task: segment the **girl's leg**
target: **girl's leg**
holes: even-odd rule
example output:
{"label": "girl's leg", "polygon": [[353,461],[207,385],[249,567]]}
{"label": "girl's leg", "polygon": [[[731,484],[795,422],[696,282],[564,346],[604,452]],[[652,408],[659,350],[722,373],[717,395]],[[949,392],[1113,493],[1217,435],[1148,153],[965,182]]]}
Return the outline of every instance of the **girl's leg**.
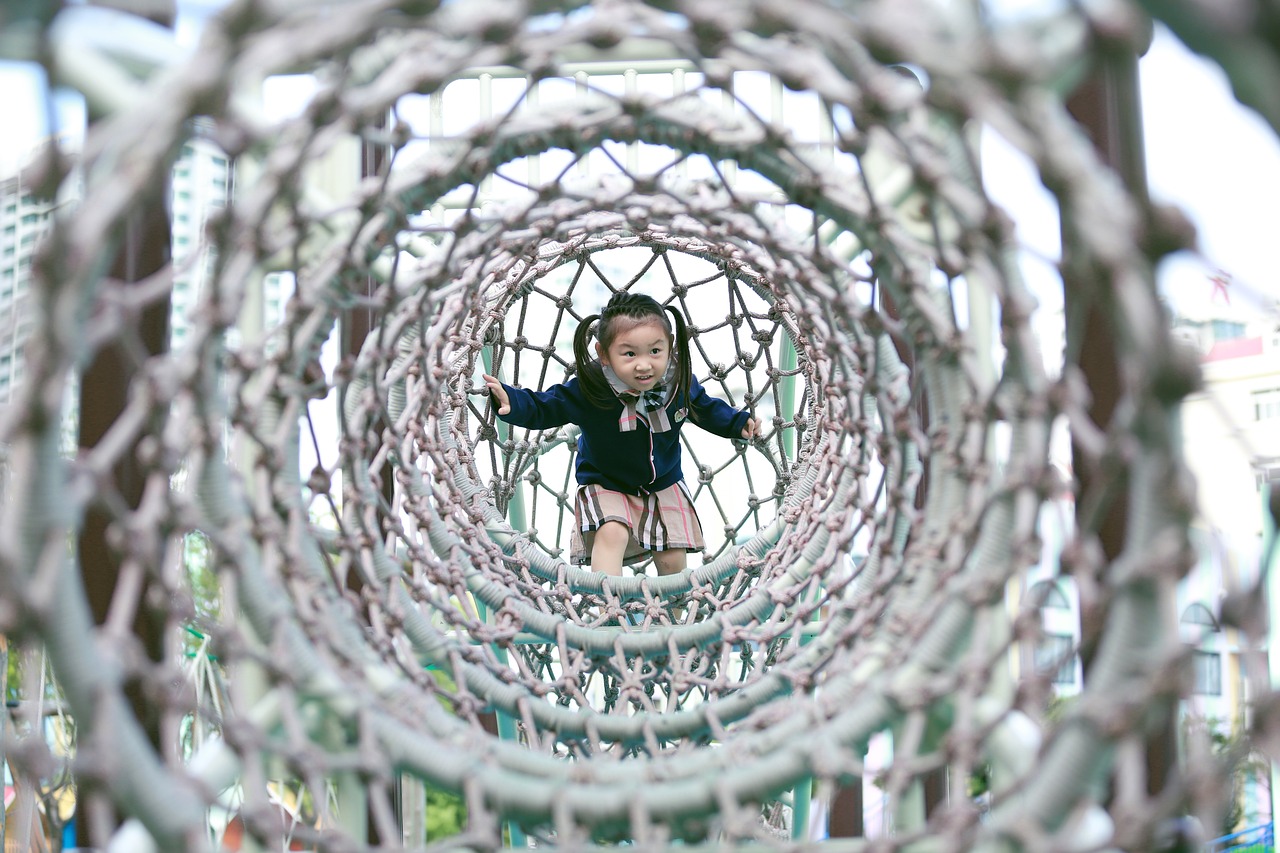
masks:
{"label": "girl's leg", "polygon": [[591,551],[591,570],[619,578],[622,573],[622,561],[630,535],[630,529],[624,524],[617,521],[606,521],[595,531]]}
{"label": "girl's leg", "polygon": [[[677,548],[657,552],[653,555],[655,567],[660,576],[679,574],[686,568],[687,553],[685,549]],[[677,604],[670,604],[668,616],[672,624],[678,624],[686,621],[684,602]]]}
{"label": "girl's leg", "polygon": [[677,574],[683,571],[686,567],[687,551],[682,548],[676,548],[653,553],[657,573],[661,576]]}

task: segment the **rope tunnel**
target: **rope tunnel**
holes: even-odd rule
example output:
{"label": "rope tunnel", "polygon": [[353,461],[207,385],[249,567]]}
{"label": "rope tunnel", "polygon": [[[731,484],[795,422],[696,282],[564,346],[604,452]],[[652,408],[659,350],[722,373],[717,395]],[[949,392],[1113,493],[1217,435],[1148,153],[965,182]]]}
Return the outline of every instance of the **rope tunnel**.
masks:
{"label": "rope tunnel", "polygon": [[[11,495],[2,522],[7,634],[43,643],[79,728],[85,796],[102,796],[128,817],[109,849],[204,849],[211,809],[235,804],[258,843],[276,844],[283,831],[266,795],[268,781],[290,779],[315,817],[288,830],[316,850],[488,848],[532,838],[538,846],[788,843],[807,837],[808,802],[875,777],[888,805],[880,844],[973,849],[1063,849],[1112,819],[1098,780],[1137,772],[1116,754],[1175,701],[1173,644],[1159,605],[1189,556],[1168,379],[1181,370],[1163,333],[1138,230],[1142,202],[1122,195],[1042,80],[1067,34],[1075,57],[1091,48],[1075,11],[1054,21],[1055,40],[984,30],[958,11],[925,4],[699,3],[277,5],[232,4],[165,89],[91,135],[82,163],[89,190],[57,223],[37,269],[45,281],[24,394],[5,427]],[[763,434],[748,442],[683,431],[684,472],[709,542],[686,573],[662,577],[646,562],[613,579],[569,563],[575,430],[527,430],[498,421],[479,374],[540,390],[573,374],[570,335],[616,291],[644,291],[688,318],[694,373],[707,390],[760,419]],[[1088,432],[1088,392],[1071,370],[1047,371],[1012,221],[985,195],[972,136],[978,122],[994,127],[1035,163],[1060,200],[1073,257],[1110,286],[1095,293],[1125,357],[1123,423]],[[237,194],[207,230],[208,275],[182,343],[140,356],[137,308],[163,289],[103,275],[131,206],[194,128],[237,163]],[[1123,554],[1105,561],[1086,516],[1075,558],[1095,585],[1098,646],[1083,697],[1058,721],[1044,715],[1049,676],[1019,652],[1037,643],[1036,605],[1010,592],[1041,554],[1041,515],[1067,497],[1104,508],[1121,491],[1132,509]],[[90,506],[111,516],[119,613],[146,609],[206,640],[218,673],[206,690],[175,689],[176,645],[155,661],[128,644],[122,616],[95,630],[65,546]],[[107,346],[135,354],[129,402],[104,440],[74,460],[60,451],[63,395]],[[468,814],[455,839],[412,838],[405,791],[416,785],[457,792]],[[276,73],[310,71],[317,89],[297,117],[272,122],[239,95]],[[317,191],[314,165],[342,152],[354,133],[380,164],[339,196]],[[449,86],[462,79],[487,103],[503,78],[519,81],[510,103],[446,131]],[[1081,493],[1050,460],[1055,426],[1068,420],[1085,434],[1076,462],[1099,472]],[[125,684],[139,683],[182,748],[157,747],[126,710]],[[141,464],[142,500],[124,501],[113,473],[125,458]],[[278,325],[261,322],[264,280],[292,291]],[[801,96],[815,132],[785,126],[769,109]],[[973,777],[989,779],[995,806],[982,816],[963,791]],[[657,55],[667,89],[633,84]],[[950,794],[926,809],[924,788],[941,778]],[[191,541],[203,543],[205,576],[190,569]],[[1140,814],[1149,830],[1166,816],[1152,802]],[[217,607],[202,599],[199,577],[213,578]],[[362,340],[352,336],[356,316],[372,317]]]}

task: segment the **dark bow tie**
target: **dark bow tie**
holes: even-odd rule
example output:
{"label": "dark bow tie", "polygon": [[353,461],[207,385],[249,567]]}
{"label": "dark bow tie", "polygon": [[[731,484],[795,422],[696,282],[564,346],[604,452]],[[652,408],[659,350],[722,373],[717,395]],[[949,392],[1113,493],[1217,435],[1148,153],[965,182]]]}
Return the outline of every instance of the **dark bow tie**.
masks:
{"label": "dark bow tie", "polygon": [[645,411],[650,411],[662,407],[665,399],[666,391],[666,387],[660,384],[648,390],[636,394],[640,402],[640,407]]}

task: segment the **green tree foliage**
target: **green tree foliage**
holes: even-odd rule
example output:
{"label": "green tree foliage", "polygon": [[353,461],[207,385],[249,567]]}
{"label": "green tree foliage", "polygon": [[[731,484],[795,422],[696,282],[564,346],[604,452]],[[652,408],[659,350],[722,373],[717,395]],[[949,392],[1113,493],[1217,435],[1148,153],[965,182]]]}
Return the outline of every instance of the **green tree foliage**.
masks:
{"label": "green tree foliage", "polygon": [[1251,777],[1263,780],[1269,779],[1269,763],[1254,749],[1242,720],[1237,720],[1233,726],[1221,719],[1189,716],[1183,722],[1183,737],[1198,736],[1207,738],[1212,754],[1229,777],[1229,791],[1225,792],[1222,817],[1218,830],[1222,834],[1229,834],[1240,829],[1244,819],[1243,793],[1246,780]]}
{"label": "green tree foliage", "polygon": [[6,645],[4,654],[5,660],[5,685],[4,697],[5,702],[16,701],[20,695],[21,680],[20,655],[16,654]]}
{"label": "green tree foliage", "polygon": [[212,623],[218,620],[221,610],[221,590],[213,564],[212,545],[205,535],[197,531],[185,535],[183,543],[183,557],[194,602],[197,622]]}
{"label": "green tree foliage", "polygon": [[192,602],[193,617],[187,625],[183,638],[184,651],[188,657],[195,655],[203,643],[208,628],[219,621],[221,614],[221,588],[214,564],[212,545],[206,535],[194,530],[183,538],[183,564],[186,571]]}
{"label": "green tree foliage", "polygon": [[426,816],[427,838],[432,842],[459,834],[465,826],[467,818],[465,805],[461,796],[452,792],[434,788],[428,788],[426,796],[427,803]]}

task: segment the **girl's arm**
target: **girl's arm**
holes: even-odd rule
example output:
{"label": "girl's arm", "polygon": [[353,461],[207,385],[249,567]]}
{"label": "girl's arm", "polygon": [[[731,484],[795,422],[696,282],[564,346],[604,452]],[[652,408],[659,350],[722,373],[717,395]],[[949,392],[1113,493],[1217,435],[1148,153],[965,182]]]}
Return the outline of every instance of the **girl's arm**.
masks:
{"label": "girl's arm", "polygon": [[714,434],[733,439],[749,439],[760,435],[760,424],[748,411],[735,409],[724,401],[708,394],[697,380],[693,377],[689,393],[690,414],[694,423]]}
{"label": "girl's arm", "polygon": [[514,425],[536,429],[548,429],[578,422],[581,409],[580,395],[576,390],[576,379],[570,380],[570,384],[553,386],[544,391],[538,392],[517,388],[503,383],[495,377],[484,374],[483,379],[496,405],[499,418]]}

